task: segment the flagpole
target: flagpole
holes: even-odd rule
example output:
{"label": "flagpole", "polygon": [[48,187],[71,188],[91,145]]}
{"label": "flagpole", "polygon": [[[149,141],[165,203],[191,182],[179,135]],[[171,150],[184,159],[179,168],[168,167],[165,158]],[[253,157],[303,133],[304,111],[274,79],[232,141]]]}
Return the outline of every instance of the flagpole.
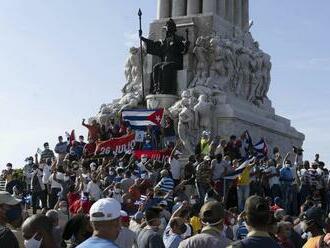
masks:
{"label": "flagpole", "polygon": [[138,12],[139,20],[139,30],[140,46],[140,51],[141,67],[141,73],[142,89],[142,101],[144,105],[145,100],[144,91],[144,72],[143,68],[144,64],[143,59],[143,53],[142,38],[141,40],[142,34],[142,12],[140,8]]}

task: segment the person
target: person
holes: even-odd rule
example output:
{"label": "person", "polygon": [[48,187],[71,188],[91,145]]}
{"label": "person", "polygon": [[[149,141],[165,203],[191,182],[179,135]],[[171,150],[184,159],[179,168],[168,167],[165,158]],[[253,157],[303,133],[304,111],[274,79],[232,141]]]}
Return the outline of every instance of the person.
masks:
{"label": "person", "polygon": [[26,158],[25,162],[26,162],[25,166],[23,168],[23,173],[24,181],[26,185],[26,189],[29,191],[31,188],[31,178],[33,169],[34,161],[32,156]]}
{"label": "person", "polygon": [[177,148],[177,144],[176,147],[173,149],[169,159],[170,167],[170,169],[175,185],[177,185],[180,183],[181,175],[181,165],[179,159],[180,158],[179,156],[183,154],[175,148]]}
{"label": "person", "polygon": [[20,205],[21,201],[11,196],[8,192],[2,191],[0,191],[0,247],[13,248],[19,248],[19,244],[17,239],[12,231],[6,226],[9,224],[20,218],[21,218],[22,214],[21,206]]}
{"label": "person", "polygon": [[225,213],[224,206],[220,202],[214,201],[209,201],[203,205],[200,211],[200,215],[203,226],[201,233],[195,235],[185,240],[181,241],[179,248],[198,248],[202,247],[213,248],[223,248],[229,246],[229,240],[222,235]]}
{"label": "person", "polygon": [[295,244],[290,240],[291,227],[291,223],[290,222],[282,221],[277,224],[277,232],[276,236],[278,240],[278,244],[283,248],[295,248]]}
{"label": "person", "polygon": [[49,180],[50,188],[49,193],[50,191],[49,200],[49,205],[50,209],[53,209],[55,205],[59,198],[59,194],[61,191],[62,187],[60,183],[57,181],[62,180],[64,180],[63,167],[60,166],[59,168],[54,170],[54,172],[50,175]]}
{"label": "person", "polygon": [[12,168],[12,164],[11,163],[7,163],[6,168],[6,170],[4,170],[3,177],[6,182],[6,184],[7,186],[9,182],[10,183],[13,178],[13,172],[14,172]]}
{"label": "person", "polygon": [[137,238],[137,244],[139,248],[165,248],[161,235],[158,233],[160,224],[161,224],[160,217],[160,215],[161,209],[154,207],[152,207],[145,210],[145,218],[147,226],[144,227],[140,232]]}
{"label": "person", "polygon": [[114,243],[119,234],[121,229],[120,224],[121,206],[119,202],[114,199],[110,198],[104,198],[95,202],[92,206],[89,212],[91,225],[93,229],[93,236],[76,247],[79,248],[88,248],[92,247],[105,248],[115,248],[119,247]]}
{"label": "person", "polygon": [[[290,201],[292,190],[292,182],[295,180],[291,169],[290,170],[291,165],[291,161],[287,159],[284,159],[285,162],[283,168],[280,169],[280,178],[282,194],[282,198],[284,202],[285,209],[288,210],[290,206]],[[288,156],[287,154],[286,158]]]}
{"label": "person", "polygon": [[157,187],[163,192],[166,193],[173,191],[174,187],[174,182],[172,178],[170,177],[169,176],[169,172],[167,170],[163,170],[160,172],[161,178],[161,179],[156,186]]}
{"label": "person", "polygon": [[132,245],[136,245],[136,237],[137,237],[136,233],[131,230],[128,228],[129,226],[130,219],[128,215],[125,211],[121,210],[121,218],[120,216],[121,223],[121,227],[120,232],[115,242],[120,248],[130,248],[134,246]]}
{"label": "person", "polygon": [[102,192],[99,186],[98,182],[98,178],[96,173],[94,171],[91,176],[91,180],[92,179],[87,185],[87,191],[89,194],[91,201],[96,201],[100,199],[102,195]]}
{"label": "person", "polygon": [[45,193],[45,186],[42,182],[42,180],[43,172],[39,169],[37,164],[34,164],[33,166],[33,170],[31,178],[31,189],[32,195],[31,193],[32,200],[32,204],[33,214],[36,214],[39,200],[41,200],[42,204],[42,208],[46,208],[47,206],[46,198]]}
{"label": "person", "polygon": [[88,142],[91,143],[95,143],[100,137],[100,129],[99,125],[96,120],[93,120],[91,125],[87,124],[85,124],[85,119],[82,120],[82,125],[88,129]]}
{"label": "person", "polygon": [[268,180],[268,182],[270,190],[270,194],[272,198],[273,199],[275,199],[277,197],[281,197],[281,191],[279,177],[279,172],[277,168],[276,167],[276,161],[271,159],[267,161],[267,167],[269,167],[264,170],[265,175]]}
{"label": "person", "polygon": [[199,198],[200,201],[203,201],[208,190],[209,190],[211,177],[211,170],[210,165],[211,159],[209,156],[205,156],[203,161],[197,165],[196,170],[196,176],[195,183],[197,191]]}
{"label": "person", "polygon": [[26,248],[37,248],[42,247],[53,248],[57,248],[55,240],[53,236],[53,228],[52,223],[50,219],[44,215],[40,214],[35,214],[25,220],[22,226],[22,231],[24,240],[24,244]]}
{"label": "person", "polygon": [[139,211],[138,212],[137,211],[131,220],[130,219],[129,229],[133,231],[137,236],[138,234],[141,230],[141,226],[144,218],[144,216],[143,212]]}
{"label": "person", "polygon": [[247,161],[247,164],[238,178],[237,185],[237,189],[238,205],[240,213],[242,210],[243,212],[245,202],[248,197],[249,197],[250,191],[250,181],[251,183],[250,174],[251,170],[255,163],[255,160],[254,160],[249,163]]}
{"label": "person", "polygon": [[245,209],[244,209],[246,217],[245,217],[249,232],[246,238],[242,240],[236,242],[230,247],[258,248],[265,248],[263,247],[272,248],[281,248],[274,239],[270,236],[268,232],[271,221],[271,212],[267,200],[259,196],[250,196],[247,200],[245,204]]}
{"label": "person", "polygon": [[70,240],[70,244],[69,248],[73,248],[77,246],[92,236],[93,232],[93,230],[90,224],[88,216],[83,214],[78,214],[74,216],[66,223],[66,224],[63,231],[63,240],[67,241]]}
{"label": "person", "polygon": [[45,142],[43,146],[44,146],[44,150],[41,152],[40,163],[46,163],[47,159],[48,159],[52,160],[56,158],[55,157],[54,153],[49,147],[49,143],[47,142]]}
{"label": "person", "polygon": [[61,227],[59,225],[59,215],[57,211],[55,210],[50,210],[46,212],[46,218],[47,216],[50,220],[52,224],[52,234],[54,239],[56,243],[56,247],[61,247],[62,243],[62,235],[63,231]]}
{"label": "person", "polygon": [[68,146],[67,142],[63,142],[63,137],[61,136],[58,137],[58,142],[55,147],[54,150],[56,154],[57,152],[58,156],[58,161],[61,162],[63,161],[67,153],[68,147]]}
{"label": "person", "polygon": [[325,217],[323,210],[319,207],[315,207],[315,206],[306,211],[301,217],[302,221],[303,231],[306,233],[311,233],[311,238],[308,239],[308,240],[302,248],[318,247],[317,245],[319,244],[321,239],[325,234],[323,230],[325,222],[324,223]]}
{"label": "person", "polygon": [[182,240],[184,239],[183,236],[189,227],[189,225],[185,224],[185,221],[180,215],[183,211],[184,210],[188,209],[188,205],[189,206],[187,202],[183,202],[181,206],[173,213],[164,232],[163,237],[163,241],[166,248],[177,248]]}
{"label": "person", "polygon": [[128,193],[129,188],[133,185],[135,181],[134,180],[131,176],[132,176],[130,171],[129,170],[124,173],[124,177],[121,181],[120,183],[121,183],[122,190],[124,193]]}

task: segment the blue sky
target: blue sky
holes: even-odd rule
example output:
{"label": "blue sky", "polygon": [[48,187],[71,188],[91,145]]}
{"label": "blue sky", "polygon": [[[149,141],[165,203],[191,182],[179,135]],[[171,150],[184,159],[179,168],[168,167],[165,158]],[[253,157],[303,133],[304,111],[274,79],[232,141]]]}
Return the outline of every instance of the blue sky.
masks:
{"label": "blue sky", "polygon": [[[76,129],[77,134],[86,134],[85,129],[80,126],[81,119],[95,114],[102,103],[107,103],[119,96],[124,80],[123,68],[128,52],[128,48],[136,42],[138,25],[137,11],[140,6],[143,11],[143,25],[146,34],[149,24],[156,17],[156,0],[125,0],[121,1],[101,0],[56,0],[13,0],[0,2],[0,113],[1,117],[0,128],[0,169],[8,162],[12,162],[16,168],[24,164],[24,158],[35,153],[37,148],[47,141],[54,147],[58,135],[64,135],[65,131]],[[259,42],[262,49],[272,55],[273,68],[270,96],[277,113],[291,119],[295,127],[306,134],[305,148],[306,158],[311,159],[316,151],[320,153],[322,160],[329,162],[328,141],[330,137],[328,125],[329,121],[330,90],[329,81],[330,66],[329,31],[330,17],[328,13],[330,1],[287,0],[252,0],[250,4],[250,18],[254,20],[253,35]]]}

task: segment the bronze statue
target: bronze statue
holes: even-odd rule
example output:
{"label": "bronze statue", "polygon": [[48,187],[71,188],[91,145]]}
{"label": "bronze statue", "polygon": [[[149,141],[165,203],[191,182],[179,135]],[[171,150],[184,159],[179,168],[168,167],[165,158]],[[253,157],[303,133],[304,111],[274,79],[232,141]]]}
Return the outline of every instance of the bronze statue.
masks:
{"label": "bronze statue", "polygon": [[142,36],[142,32],[140,32],[140,38],[146,45],[148,55],[149,54],[155,55],[161,58],[161,62],[157,64],[153,67],[153,71],[151,87],[151,93],[156,94],[170,94],[177,95],[177,84],[176,79],[177,75],[177,71],[183,69],[183,55],[187,53],[190,45],[189,41],[180,36],[176,35],[176,31],[177,31],[175,22],[171,18],[166,24],[166,38],[162,41],[155,41],[147,39]]}

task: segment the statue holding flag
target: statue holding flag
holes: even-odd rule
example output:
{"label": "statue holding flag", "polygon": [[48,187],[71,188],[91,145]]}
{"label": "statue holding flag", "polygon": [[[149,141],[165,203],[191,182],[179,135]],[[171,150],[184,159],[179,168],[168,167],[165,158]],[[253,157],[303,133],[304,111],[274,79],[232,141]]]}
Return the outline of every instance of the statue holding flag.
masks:
{"label": "statue holding flag", "polygon": [[177,31],[175,22],[170,18],[166,25],[166,36],[164,40],[160,41],[154,41],[146,38],[142,36],[142,30],[140,30],[139,34],[141,41],[143,41],[146,46],[147,52],[149,54],[155,55],[161,58],[161,62],[157,64],[153,67],[153,71],[151,89],[151,93],[156,94],[166,94],[177,95],[177,84],[176,79],[177,75],[177,71],[183,69],[183,55],[187,53],[190,45],[188,38],[184,39],[183,37],[176,35],[176,31]]}

